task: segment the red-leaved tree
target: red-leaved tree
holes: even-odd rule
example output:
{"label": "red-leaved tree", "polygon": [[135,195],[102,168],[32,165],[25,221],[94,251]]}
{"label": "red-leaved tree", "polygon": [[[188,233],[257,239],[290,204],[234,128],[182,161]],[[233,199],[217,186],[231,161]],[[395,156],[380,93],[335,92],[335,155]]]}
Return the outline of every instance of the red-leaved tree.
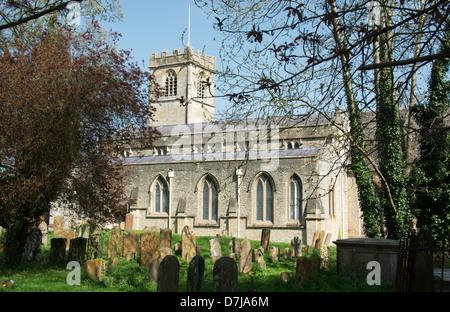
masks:
{"label": "red-leaved tree", "polygon": [[49,204],[60,197],[77,202],[90,219],[100,222],[109,221],[125,203],[124,180],[126,176],[121,159],[122,143],[138,138],[143,145],[150,146],[158,132],[148,127],[149,109],[149,97],[157,98],[160,90],[151,76],[130,60],[129,52],[118,50],[116,44],[117,35],[109,38],[99,34],[99,27],[94,25],[90,31],[82,34],[76,34],[67,29],[48,32],[37,38],[29,38],[27,47],[18,42],[3,41],[0,53],[0,226],[7,229],[5,248],[6,262],[11,265],[20,263],[29,231],[49,208]]}

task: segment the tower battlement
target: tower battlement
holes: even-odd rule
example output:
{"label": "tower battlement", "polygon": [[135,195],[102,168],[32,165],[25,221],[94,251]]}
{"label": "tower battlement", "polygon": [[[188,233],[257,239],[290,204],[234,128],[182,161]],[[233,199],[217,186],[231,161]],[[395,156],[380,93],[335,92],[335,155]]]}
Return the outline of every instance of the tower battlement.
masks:
{"label": "tower battlement", "polygon": [[193,62],[197,65],[209,70],[215,72],[216,68],[216,57],[204,54],[200,51],[195,51],[193,47],[187,46],[181,54],[180,49],[174,49],[171,55],[168,50],[161,51],[161,55],[158,55],[158,52],[151,52],[150,57],[150,68],[153,68],[165,66],[170,66],[175,64],[179,64],[185,62]]}

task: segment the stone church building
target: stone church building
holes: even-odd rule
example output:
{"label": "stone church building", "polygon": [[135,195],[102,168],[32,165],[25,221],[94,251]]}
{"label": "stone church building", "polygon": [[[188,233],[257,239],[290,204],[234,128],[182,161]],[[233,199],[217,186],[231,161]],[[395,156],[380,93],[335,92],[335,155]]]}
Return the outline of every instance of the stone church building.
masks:
{"label": "stone church building", "polygon": [[[271,240],[288,242],[296,235],[304,242],[310,242],[316,230],[324,230],[332,235],[332,239],[362,236],[362,221],[358,201],[355,180],[346,168],[348,149],[342,145],[335,127],[327,120],[319,115],[301,116],[287,120],[280,119],[215,122],[214,117],[215,110],[214,89],[215,57],[201,54],[188,45],[183,52],[177,49],[172,52],[151,53],[150,70],[160,85],[165,87],[165,94],[158,104],[152,104],[156,110],[152,125],[157,127],[161,135],[152,150],[137,150],[130,146],[125,152],[125,161],[131,172],[129,212],[133,214],[133,227],[138,230],[154,227],[158,229],[168,227],[179,234],[186,224],[198,235],[214,235],[218,234],[259,240],[263,228],[271,229]],[[345,113],[335,112],[331,117],[336,122],[348,128]]]}
{"label": "stone church building", "polygon": [[[348,147],[330,121],[319,115],[297,116],[293,119],[274,118],[265,120],[254,120],[215,122],[214,76],[216,69],[215,57],[201,54],[189,46],[182,51],[176,49],[171,52],[151,53],[149,69],[166,91],[159,103],[151,104],[155,110],[154,121],[149,121],[161,134],[151,150],[141,150],[128,146],[124,152],[125,163],[130,172],[130,182],[128,189],[130,195],[129,212],[133,217],[133,228],[137,230],[170,228],[173,232],[180,233],[186,224],[199,236],[217,234],[259,240],[262,229],[270,229],[271,241],[290,242],[296,235],[306,244],[311,244],[314,233],[319,229],[331,234],[331,239],[359,237],[363,236],[361,213],[359,208],[356,183],[348,166]],[[340,110],[330,115],[333,121],[348,129],[347,115]]]}

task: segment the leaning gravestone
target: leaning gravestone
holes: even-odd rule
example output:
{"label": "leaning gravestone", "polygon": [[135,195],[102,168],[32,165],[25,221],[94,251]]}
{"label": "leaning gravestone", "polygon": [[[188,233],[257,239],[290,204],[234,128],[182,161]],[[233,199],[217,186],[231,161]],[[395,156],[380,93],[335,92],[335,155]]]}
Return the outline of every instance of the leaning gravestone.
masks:
{"label": "leaning gravestone", "polygon": [[221,246],[221,236],[217,234],[215,238],[214,238],[209,241],[210,252],[211,260],[213,263],[222,257]]}
{"label": "leaning gravestone", "polygon": [[66,244],[66,240],[63,238],[52,238],[51,241],[50,253],[49,258],[49,264],[53,265],[55,264],[64,263],[65,261],[65,254],[66,250],[65,248]]}
{"label": "leaning gravestone", "polygon": [[250,241],[249,241],[246,236],[243,241],[242,241],[240,245],[240,249],[239,254],[240,252],[239,265],[239,272],[246,274],[250,272],[251,272],[252,266],[252,250]]}
{"label": "leaning gravestone", "polygon": [[323,230],[322,229],[319,233],[319,235],[315,243],[315,249],[319,251],[322,247],[324,243],[325,237],[325,231]]}
{"label": "leaning gravestone", "polygon": [[38,227],[41,232],[42,236],[42,240],[41,243],[45,246],[47,246],[47,239],[48,227],[46,222],[44,221],[42,221],[39,225]]}
{"label": "leaning gravestone", "polygon": [[182,240],[181,244],[182,244],[181,248],[182,260],[183,258],[186,262],[190,262],[197,252],[196,251],[196,236],[194,232],[190,230],[188,226],[185,226],[182,231]]}
{"label": "leaning gravestone", "polygon": [[213,274],[214,292],[238,292],[238,271],[237,266],[235,260],[229,257],[223,257],[215,262],[213,270]]}
{"label": "leaning gravestone", "polygon": [[178,292],[179,284],[179,275],[180,265],[177,257],[172,255],[167,255],[169,256],[164,257],[160,264],[158,269],[157,286],[157,292]]}
{"label": "leaning gravestone", "polygon": [[202,292],[203,290],[204,280],[205,262],[202,256],[196,255],[191,261],[188,268],[187,278],[186,285],[186,292]]}
{"label": "leaning gravestone", "polygon": [[263,229],[261,235],[261,246],[265,249],[263,250],[268,250],[269,246],[270,238],[270,229]]}
{"label": "leaning gravestone", "polygon": [[294,253],[294,257],[297,258],[301,256],[302,256],[301,249],[301,239],[300,241],[299,237],[294,237],[291,241],[291,246],[293,249]]}
{"label": "leaning gravestone", "polygon": [[42,233],[38,227],[36,227],[32,229],[30,234],[27,240],[24,252],[24,256],[26,261],[37,261],[39,260],[41,255]]}
{"label": "leaning gravestone", "polygon": [[69,248],[68,257],[68,262],[75,261],[81,263],[83,262],[85,258],[86,252],[87,239],[82,237],[78,237],[71,240]]}
{"label": "leaning gravestone", "polygon": [[159,258],[158,235],[155,231],[147,231],[140,234],[140,257],[139,262],[141,266],[149,267],[151,260]]}
{"label": "leaning gravestone", "polygon": [[258,268],[265,271],[266,269],[266,263],[264,257],[264,249],[261,245],[257,250],[259,255],[258,260]]}
{"label": "leaning gravestone", "polygon": [[138,235],[135,231],[129,230],[125,230],[124,234],[123,235],[123,255],[126,259],[127,261],[134,260],[135,260],[137,256],[138,246]]}

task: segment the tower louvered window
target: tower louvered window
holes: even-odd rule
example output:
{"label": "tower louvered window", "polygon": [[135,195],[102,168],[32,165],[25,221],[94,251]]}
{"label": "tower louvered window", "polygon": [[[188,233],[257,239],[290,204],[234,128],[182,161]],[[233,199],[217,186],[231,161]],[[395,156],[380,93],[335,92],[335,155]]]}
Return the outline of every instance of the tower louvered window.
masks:
{"label": "tower louvered window", "polygon": [[176,96],[177,94],[177,78],[175,72],[171,70],[167,73],[165,85],[165,96]]}

